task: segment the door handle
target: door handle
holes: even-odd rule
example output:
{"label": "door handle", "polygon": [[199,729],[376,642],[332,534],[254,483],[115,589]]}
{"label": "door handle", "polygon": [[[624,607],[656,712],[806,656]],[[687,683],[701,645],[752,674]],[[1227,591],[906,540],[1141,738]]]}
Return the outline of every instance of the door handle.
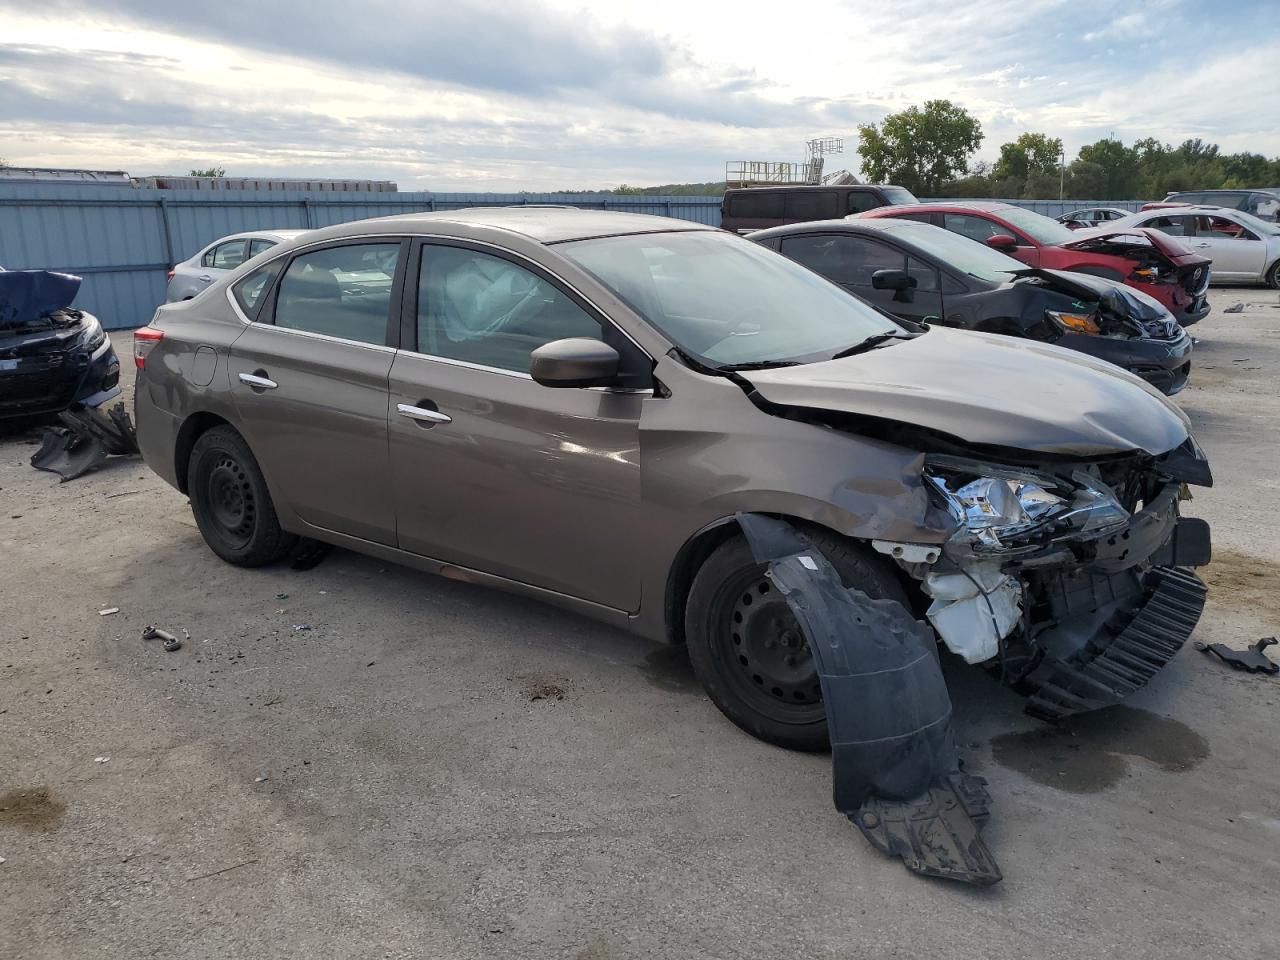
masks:
{"label": "door handle", "polygon": [[261,376],[256,374],[241,373],[237,376],[241,382],[255,389],[260,390],[276,389],[279,385],[274,381],[265,376]]}
{"label": "door handle", "polygon": [[211,275],[206,274],[198,276],[198,279],[203,282],[212,282],[213,278]]}
{"label": "door handle", "polygon": [[1198,248],[1207,248],[1211,245],[1206,242],[1202,242],[1194,245]]}
{"label": "door handle", "polygon": [[399,403],[396,410],[400,415],[428,425],[450,423],[452,418],[446,414],[430,409],[403,403]]}

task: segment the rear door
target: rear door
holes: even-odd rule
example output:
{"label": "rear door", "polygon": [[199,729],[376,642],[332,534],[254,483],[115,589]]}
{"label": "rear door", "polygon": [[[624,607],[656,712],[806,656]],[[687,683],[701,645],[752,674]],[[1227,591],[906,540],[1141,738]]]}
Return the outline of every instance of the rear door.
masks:
{"label": "rear door", "polygon": [[232,387],[241,427],[272,488],[307,524],[390,546],[396,540],[387,451],[388,379],[399,335],[399,306],[409,241],[392,237],[334,243],[300,250],[288,260],[257,318],[232,345],[229,364]]}
{"label": "rear door", "polygon": [[1215,279],[1254,280],[1262,276],[1265,266],[1266,244],[1255,234],[1235,222],[1224,217],[1203,214],[1186,218],[1194,225],[1193,235],[1187,241],[1194,251],[1212,259],[1212,269]]}
{"label": "rear door", "polygon": [[[937,270],[915,257],[909,257],[902,249],[876,239],[848,234],[804,234],[782,239],[780,253],[839,284],[859,297],[896,316],[918,321],[943,318],[943,303]],[[878,270],[905,270],[918,283],[914,289],[902,293],[873,287],[872,277]]]}
{"label": "rear door", "polygon": [[[436,240],[423,242],[407,286],[405,347],[396,355],[390,378],[390,456],[401,549],[626,611],[638,609],[640,580],[633,544],[637,541],[640,499],[639,420],[653,364],[605,318],[560,281],[530,261],[495,247]],[[530,352],[545,343],[568,337],[594,337],[614,345],[636,377],[631,388],[547,388],[530,379]]]}

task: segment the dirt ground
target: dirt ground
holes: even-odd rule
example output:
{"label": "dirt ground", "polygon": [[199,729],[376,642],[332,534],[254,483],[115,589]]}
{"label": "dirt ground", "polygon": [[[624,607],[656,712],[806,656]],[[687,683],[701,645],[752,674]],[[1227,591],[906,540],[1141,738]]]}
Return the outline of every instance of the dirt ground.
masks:
{"label": "dirt ground", "polygon": [[[205,549],[183,498],[136,461],[120,460],[69,484],[29,468],[30,438],[0,437],[0,958],[447,957],[686,958],[705,957],[1263,958],[1276,957],[1280,926],[1273,890],[1280,871],[1280,680],[1240,674],[1189,647],[1131,703],[1054,730],[1024,716],[1018,698],[970,667],[947,664],[968,768],[988,778],[995,808],[985,836],[1006,874],[1002,885],[982,891],[920,879],[874,851],[832,807],[829,758],[784,752],[744,736],[703,697],[683,655],[549,607],[337,551],[311,571],[233,569]],[[1280,304],[1276,291],[1222,289],[1201,325],[1192,384],[1179,398],[1212,462],[1217,483],[1186,507],[1211,522],[1218,560],[1208,569],[1210,604],[1194,639],[1240,645],[1280,631]],[[176,654],[138,637],[148,623],[190,637]],[[116,334],[117,348],[129,362],[130,337]]]}

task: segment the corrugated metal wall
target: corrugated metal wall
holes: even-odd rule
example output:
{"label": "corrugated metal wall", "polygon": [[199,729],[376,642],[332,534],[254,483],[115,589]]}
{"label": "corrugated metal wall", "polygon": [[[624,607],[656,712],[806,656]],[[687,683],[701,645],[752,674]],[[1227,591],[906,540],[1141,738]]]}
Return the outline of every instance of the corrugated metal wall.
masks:
{"label": "corrugated metal wall", "polygon": [[[75,305],[96,314],[109,329],[132,328],[147,323],[157,305],[164,301],[167,269],[223,235],[256,229],[317,227],[378,216],[479,206],[548,203],[658,215],[718,226],[720,213],[720,197],[585,196],[578,194],[468,194],[162,190],[98,184],[0,183],[0,265],[8,269],[56,269],[81,275],[84,281]],[[1052,216],[1085,206],[1104,205],[1137,209],[1142,201],[1026,201],[1019,204]]]}

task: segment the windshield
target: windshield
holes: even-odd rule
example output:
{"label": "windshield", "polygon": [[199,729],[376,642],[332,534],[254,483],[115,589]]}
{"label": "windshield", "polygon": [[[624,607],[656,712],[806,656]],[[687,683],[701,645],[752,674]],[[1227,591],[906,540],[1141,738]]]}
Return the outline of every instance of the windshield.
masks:
{"label": "windshield", "polygon": [[1079,238],[1072,231],[1062,224],[1046,216],[1021,208],[1000,209],[996,215],[1008,222],[1039,244],[1056,245],[1070,242]]}
{"label": "windshield", "polygon": [[559,243],[557,249],[595,276],[680,349],[711,366],[821,361],[876,334],[903,332],[901,326],[836,285],[783,256],[747,240],[723,232],[699,231],[633,235]]}
{"label": "windshield", "polygon": [[1261,235],[1280,235],[1280,224],[1269,222],[1246,212],[1241,211],[1233,214],[1240,224]]}
{"label": "windshield", "polygon": [[925,224],[906,227],[896,227],[889,235],[898,235],[911,242],[922,252],[929,254],[946,266],[979,279],[994,283],[1003,283],[1012,279],[1011,274],[1027,269],[1026,265],[977,241],[944,229]]}
{"label": "windshield", "polygon": [[895,186],[880,187],[880,189],[885,198],[893,205],[906,204],[918,204],[920,201],[908,190],[904,188]]}

